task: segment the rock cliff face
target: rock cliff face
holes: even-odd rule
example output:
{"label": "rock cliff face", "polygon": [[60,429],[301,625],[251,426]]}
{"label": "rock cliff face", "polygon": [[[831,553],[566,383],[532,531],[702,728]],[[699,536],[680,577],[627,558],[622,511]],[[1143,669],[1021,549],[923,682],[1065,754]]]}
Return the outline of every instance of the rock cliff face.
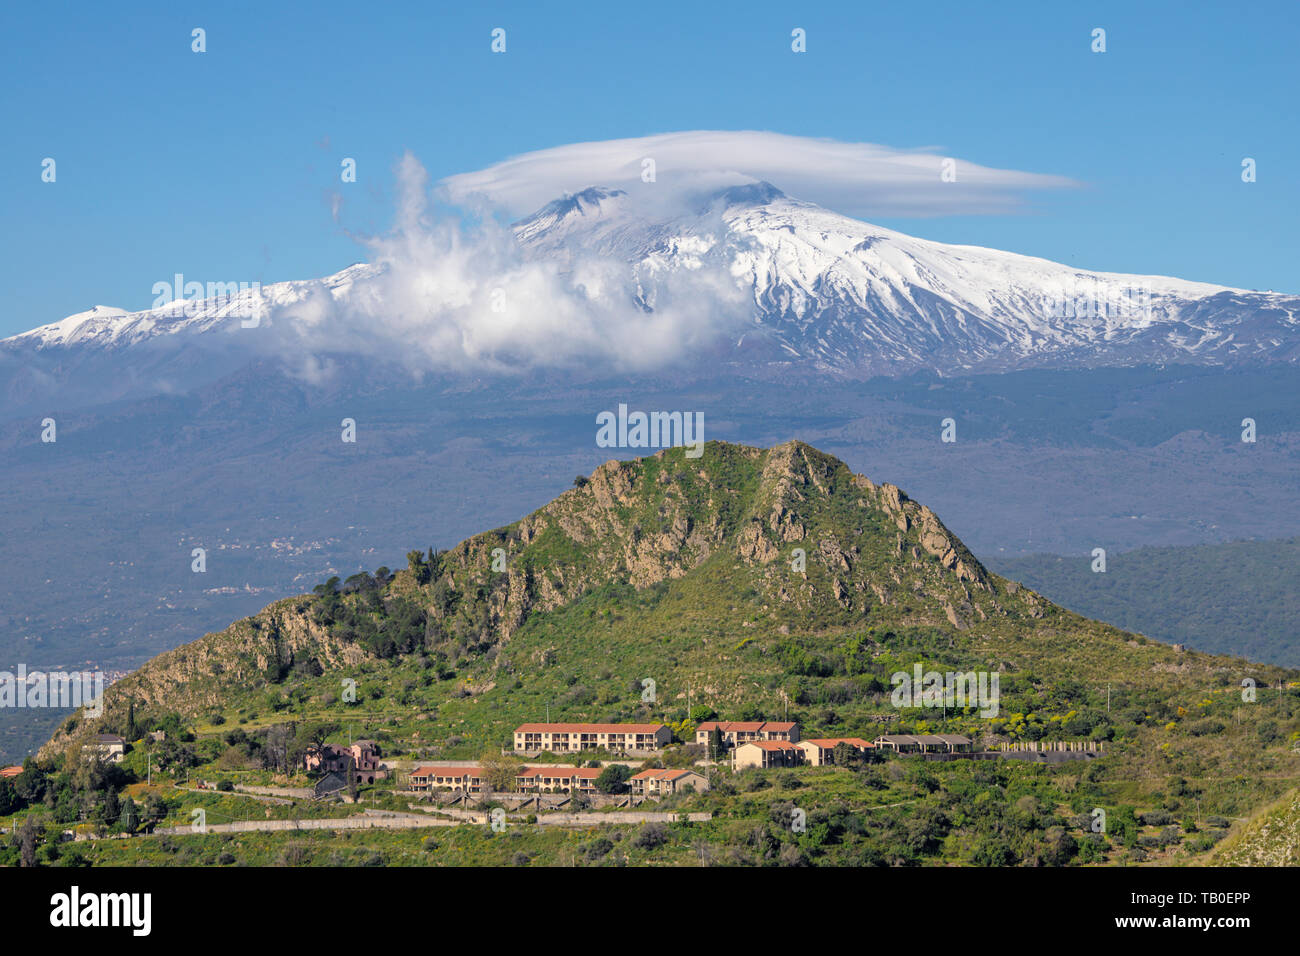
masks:
{"label": "rock cliff face", "polygon": [[[592,588],[620,578],[639,590],[684,576],[721,551],[758,568],[778,566],[761,576],[774,601],[806,606],[829,597],[846,609],[868,610],[870,593],[887,602],[888,592],[919,576],[949,622],[974,612],[971,593],[994,594],[989,574],[930,509],[911,500],[898,487],[851,474],[843,463],[797,441],[766,450],[712,443],[701,460],[686,459],[678,450],[631,462],[610,461],[598,468],[582,487],[570,490],[513,526],[468,540],[444,557],[446,586],[460,592],[487,591],[491,627],[500,640],[507,640],[532,611],[548,611],[568,604]],[[504,557],[506,571],[491,572],[495,549]],[[798,559],[815,574],[790,575]]]}
{"label": "rock cliff face", "polygon": [[[301,667],[313,672],[354,666],[397,652],[451,650],[456,654],[481,655],[506,645],[531,616],[567,607],[591,591],[614,583],[641,591],[720,565],[741,576],[762,606],[775,614],[783,634],[813,625],[857,626],[883,607],[907,623],[964,630],[995,617],[1034,618],[1047,603],[990,575],[934,513],[891,484],[878,484],[804,443],[793,441],[767,450],[712,442],[699,459],[688,459],[678,447],[635,461],[609,461],[551,502],[512,525],[477,535],[440,554],[423,557],[363,594],[346,592],[332,614],[322,611],[323,595],[285,599],[222,631],[161,655],[108,690],[110,714],[132,701],[196,716],[218,710],[228,690],[273,686]],[[361,608],[344,624],[337,607]]]}
{"label": "rock cliff face", "polygon": [[295,598],[274,603],[255,616],[236,622],[225,630],[158,656],[113,687],[133,696],[142,705],[173,705],[179,690],[193,712],[214,708],[220,703],[224,688],[230,684],[247,685],[277,678],[297,661],[311,659],[328,668],[355,665],[368,656],[360,646],[340,639],[311,619],[305,599]]}

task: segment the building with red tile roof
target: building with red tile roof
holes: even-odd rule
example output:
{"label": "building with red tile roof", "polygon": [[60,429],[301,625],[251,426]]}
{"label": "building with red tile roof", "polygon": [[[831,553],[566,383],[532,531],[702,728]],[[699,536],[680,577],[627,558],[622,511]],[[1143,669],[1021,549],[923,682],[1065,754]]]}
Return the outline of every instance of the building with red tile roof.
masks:
{"label": "building with red tile roof", "polygon": [[616,752],[641,751],[658,751],[671,742],[671,730],[662,724],[618,723],[528,723],[516,728],[514,734],[515,751],[528,753],[551,752],[573,752],[600,749]]}
{"label": "building with red tile roof", "polygon": [[696,743],[705,746],[709,746],[712,733],[716,730],[721,734],[724,744],[731,747],[754,740],[775,740],[793,742],[799,742],[799,728],[797,722],[779,721],[757,721],[747,722],[725,721],[707,721],[697,725],[695,737]]}
{"label": "building with red tile roof", "polygon": [[701,792],[709,789],[708,778],[694,769],[678,769],[650,769],[641,771],[629,778],[628,783],[634,795],[649,796],[660,796],[682,792],[688,788]]}
{"label": "building with red tile roof", "polygon": [[526,769],[516,777],[517,788],[522,792],[565,792],[596,793],[595,782],[602,772],[603,768],[579,768],[548,766],[537,766]]}
{"label": "building with red tile roof", "polygon": [[811,738],[799,742],[800,748],[804,750],[808,764],[815,766],[834,764],[834,753],[837,747],[842,744],[847,746],[860,753],[865,753],[874,749],[874,744],[862,738],[850,737],[841,738]]}
{"label": "building with red tile roof", "polygon": [[750,767],[764,768],[798,766],[806,762],[806,752],[797,744],[786,741],[764,740],[743,742],[732,751],[732,767],[737,771]]}

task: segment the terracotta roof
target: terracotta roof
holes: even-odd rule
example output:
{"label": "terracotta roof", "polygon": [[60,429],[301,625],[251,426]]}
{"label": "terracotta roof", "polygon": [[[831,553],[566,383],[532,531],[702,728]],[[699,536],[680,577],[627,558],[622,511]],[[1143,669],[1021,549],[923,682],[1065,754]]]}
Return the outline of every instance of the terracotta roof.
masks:
{"label": "terracotta roof", "polygon": [[685,775],[695,773],[704,776],[697,771],[679,768],[677,769],[652,769],[644,770],[632,776],[629,780],[659,778],[657,779],[670,780],[677,779]]}
{"label": "terracotta roof", "polygon": [[775,741],[761,740],[759,741],[748,741],[740,746],[754,746],[762,749],[771,751],[780,750],[801,750],[798,744],[785,741]]}
{"label": "terracotta roof", "polygon": [[707,721],[697,726],[696,730],[710,732],[716,729],[726,732],[744,732],[781,731],[788,732],[796,728],[796,723],[792,722],[758,721],[745,722],[725,721]]}
{"label": "terracotta roof", "polygon": [[23,767],[14,765],[16,766],[10,766],[0,769],[0,778],[9,778],[17,776],[23,772]]}
{"label": "terracotta roof", "polygon": [[628,723],[624,724],[596,723],[535,723],[521,725],[515,729],[515,733],[628,733],[653,734],[666,726],[662,724],[638,724]]}
{"label": "terracotta roof", "polygon": [[846,743],[856,747],[865,748],[872,748],[875,744],[860,738],[809,738],[800,742],[804,744],[812,744],[819,747],[832,749],[840,743]]}
{"label": "terracotta roof", "polygon": [[603,768],[531,767],[518,774],[517,778],[536,777],[544,776],[562,778],[566,777],[571,778],[575,776],[585,779],[596,779],[601,773]]}
{"label": "terracotta roof", "polygon": [[411,776],[428,776],[452,778],[471,777],[481,776],[482,770],[478,767],[451,767],[423,766],[411,771]]}

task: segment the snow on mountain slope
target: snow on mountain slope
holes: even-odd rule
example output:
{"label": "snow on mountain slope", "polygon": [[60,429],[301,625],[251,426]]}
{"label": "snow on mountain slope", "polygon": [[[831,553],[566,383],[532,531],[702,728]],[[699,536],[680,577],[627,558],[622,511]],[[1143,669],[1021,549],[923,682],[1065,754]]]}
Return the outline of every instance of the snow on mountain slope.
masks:
{"label": "snow on mountain slope", "polygon": [[[677,276],[713,269],[739,287],[753,307],[737,329],[737,362],[784,363],[858,375],[929,369],[948,372],[1052,366],[1073,367],[1171,361],[1222,364],[1244,361],[1300,361],[1300,298],[1161,277],[1091,272],[1028,256],[919,239],[843,216],[787,196],[768,183],[751,183],[692,197],[667,213],[619,190],[593,187],[553,202],[513,226],[524,259],[574,271],[585,261],[627,263],[626,297],[649,313]],[[318,282],[284,282],[201,303],[176,302],[136,314],[100,307],[6,340],[5,347],[125,346],[159,336],[229,331],[257,307],[274,322],[278,311],[324,289],[337,302],[366,298],[372,315],[379,284],[368,285],[385,267],[359,264]]]}
{"label": "snow on mountain slope", "polygon": [[661,222],[648,221],[638,210],[619,215],[622,194],[590,188],[567,205],[555,203],[519,224],[518,235],[535,256],[577,255],[577,250],[627,259],[639,275],[661,277],[677,269],[724,268],[753,296],[755,328],[772,337],[787,355],[830,369],[872,371],[926,367],[948,370],[1051,363],[1100,364],[1174,360],[1219,362],[1246,356],[1295,359],[1300,341],[1300,298],[1161,277],[1089,272],[1041,259],[990,249],[932,242],[861,222],[786,196],[770,184],[758,183],[702,197],[692,211]]}
{"label": "snow on mountain slope", "polygon": [[322,287],[338,300],[351,293],[357,282],[373,275],[377,270],[369,264],[356,264],[322,280],[282,282],[264,286],[248,284],[243,288],[209,297],[187,299],[177,298],[154,309],[132,312],[105,306],[96,306],[90,310],[3,340],[0,344],[46,348],[80,345],[107,347],[126,346],[162,336],[176,336],[237,329],[242,321],[271,314],[277,309],[299,302]]}

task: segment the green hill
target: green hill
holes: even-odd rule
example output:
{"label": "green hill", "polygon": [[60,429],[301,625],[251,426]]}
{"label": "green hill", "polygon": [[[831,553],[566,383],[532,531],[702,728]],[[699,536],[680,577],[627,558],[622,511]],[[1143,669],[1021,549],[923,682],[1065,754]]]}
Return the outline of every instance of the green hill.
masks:
{"label": "green hill", "polygon": [[[1124,861],[1203,853],[1213,845],[1195,814],[1242,817],[1300,782],[1288,742],[1300,737],[1300,673],[1176,649],[1079,616],[985,569],[928,508],[799,441],[765,450],[710,442],[699,460],[674,449],[636,461],[607,463],[555,500],[513,524],[471,538],[445,553],[410,552],[406,568],[332,581],[155,659],[108,690],[105,717],[92,723],[70,719],[41,752],[53,774],[91,731],[172,727],[215,772],[270,773],[294,760],[275,756],[270,733],[327,724],[380,740],[389,756],[471,758],[508,746],[517,723],[541,720],[662,720],[689,742],[694,721],[711,712],[728,719],[788,716],[801,722],[804,736],[957,731],[980,741],[1105,740],[1108,756],[1094,762],[1049,766],[1008,760],[938,764],[899,760],[880,766],[736,777],[715,770],[715,788],[681,804],[715,813],[714,824],[682,839],[721,848],[758,840],[732,862],[1017,862]],[[974,708],[898,708],[891,703],[891,677],[920,663],[927,670],[997,673],[1002,696],[996,716]],[[815,845],[772,826],[794,799],[828,825]],[[562,861],[574,845],[559,836],[527,843],[538,862]],[[1087,813],[1109,807],[1116,831],[1107,843],[1088,833]],[[279,844],[269,834],[249,842],[241,859],[262,860]],[[1183,820],[1178,835],[1142,822],[1143,811]],[[97,847],[101,862],[118,862],[141,843]],[[1240,686],[1247,677],[1261,688],[1255,705],[1242,704]],[[648,856],[669,863],[684,856],[672,841]],[[341,848],[327,842],[300,862],[325,862]],[[386,835],[395,863],[412,848]],[[665,759],[688,762],[698,756],[676,747]]]}
{"label": "green hill", "polygon": [[[572,720],[645,716],[639,681],[652,677],[660,700],[692,700],[725,712],[823,704],[835,707],[842,721],[887,707],[888,676],[921,660],[938,669],[992,669],[1003,673],[1002,694],[1031,701],[1057,685],[1074,688],[1060,704],[1086,705],[1104,697],[1105,683],[1146,698],[1155,673],[1160,694],[1201,681],[1237,683],[1239,674],[1274,683],[1280,671],[1193,654],[1185,655],[1062,610],[1033,592],[988,573],[931,512],[894,487],[854,475],[839,461],[797,442],[766,451],[712,442],[698,461],[676,450],[633,462],[611,462],[548,505],[512,525],[476,536],[441,554],[411,553],[408,569],[320,586],[316,595],[283,600],[221,632],[157,657],[109,691],[107,720],[120,719],[129,700],[142,715],[159,706],[192,718],[254,707],[267,716],[327,709],[345,677],[359,680],[361,699],[381,709],[413,678],[408,697],[447,728],[490,744],[505,743],[515,722],[544,715]],[[806,571],[792,570],[796,547],[804,551]]]}

